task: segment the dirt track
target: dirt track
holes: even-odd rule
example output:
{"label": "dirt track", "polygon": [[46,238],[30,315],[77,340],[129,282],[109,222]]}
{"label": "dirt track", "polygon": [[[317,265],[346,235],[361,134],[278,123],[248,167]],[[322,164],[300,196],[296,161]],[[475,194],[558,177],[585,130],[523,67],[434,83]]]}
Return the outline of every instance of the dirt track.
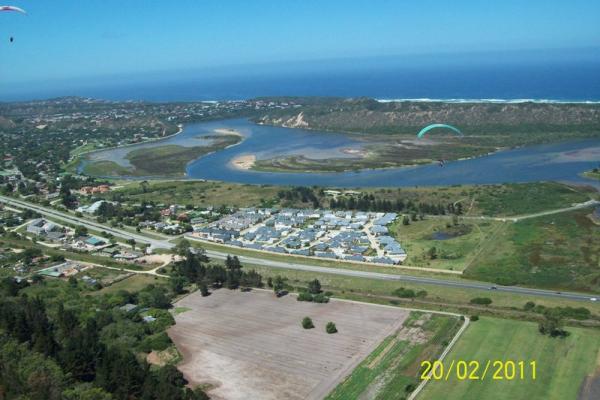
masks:
{"label": "dirt track", "polygon": [[[316,304],[296,301],[296,297],[288,296],[277,299],[271,292],[255,291],[247,293],[222,289],[205,298],[197,292],[181,300],[176,306],[192,309],[176,316],[176,325],[169,330],[169,334],[185,358],[179,367],[189,381],[195,384],[211,383],[216,387],[208,393],[215,399],[321,399],[341,381],[364,358],[377,346],[380,341],[400,327],[408,314],[406,310],[337,301],[333,301],[328,304]],[[304,316],[310,316],[317,328],[308,330],[302,328],[300,322]],[[329,321],[335,321],[338,329],[338,334],[328,335],[325,331],[325,324]]]}

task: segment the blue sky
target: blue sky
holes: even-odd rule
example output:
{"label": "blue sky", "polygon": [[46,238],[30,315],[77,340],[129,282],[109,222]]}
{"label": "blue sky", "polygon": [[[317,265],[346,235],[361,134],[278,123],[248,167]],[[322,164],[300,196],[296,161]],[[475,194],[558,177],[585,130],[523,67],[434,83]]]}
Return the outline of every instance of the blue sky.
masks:
{"label": "blue sky", "polygon": [[[268,1],[200,0],[159,1],[155,0],[42,0],[36,1],[2,0],[1,3],[21,6],[29,12],[27,16],[5,13],[0,14],[0,82],[11,83],[146,72],[188,70],[196,68],[335,58],[369,57],[386,55],[453,53],[531,49],[574,48],[600,46],[600,0],[559,1],[551,0],[456,1],[443,0],[396,1],[376,0],[365,1],[339,0]],[[8,43],[9,36],[14,36],[15,43]]]}

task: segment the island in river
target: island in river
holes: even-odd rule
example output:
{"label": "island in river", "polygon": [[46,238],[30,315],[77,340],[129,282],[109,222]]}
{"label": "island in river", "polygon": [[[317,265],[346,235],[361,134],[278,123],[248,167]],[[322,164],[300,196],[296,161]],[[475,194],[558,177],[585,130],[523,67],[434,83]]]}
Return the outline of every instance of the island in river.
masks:
{"label": "island in river", "polygon": [[119,164],[117,160],[105,159],[96,159],[92,152],[83,163],[82,172],[90,175],[101,176],[162,177],[181,177],[185,175],[185,168],[188,163],[210,153],[228,148],[241,142],[244,138],[240,133],[230,129],[217,129],[211,134],[202,136],[185,144],[173,144],[167,139],[152,143],[152,145],[130,146],[126,148],[127,152]]}

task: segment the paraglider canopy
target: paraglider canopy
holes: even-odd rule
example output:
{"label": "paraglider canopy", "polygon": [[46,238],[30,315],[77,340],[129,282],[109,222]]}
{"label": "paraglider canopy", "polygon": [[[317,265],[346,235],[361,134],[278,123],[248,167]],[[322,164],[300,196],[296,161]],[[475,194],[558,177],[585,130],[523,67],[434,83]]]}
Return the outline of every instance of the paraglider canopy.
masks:
{"label": "paraglider canopy", "polygon": [[461,136],[463,136],[463,133],[457,128],[453,126],[445,124],[432,124],[423,128],[417,135],[418,138],[422,138],[426,133],[433,129],[440,128],[448,129],[456,133]]}
{"label": "paraglider canopy", "polygon": [[10,11],[17,12],[21,13],[26,14],[26,11],[18,7],[14,6],[0,6],[0,11]]}

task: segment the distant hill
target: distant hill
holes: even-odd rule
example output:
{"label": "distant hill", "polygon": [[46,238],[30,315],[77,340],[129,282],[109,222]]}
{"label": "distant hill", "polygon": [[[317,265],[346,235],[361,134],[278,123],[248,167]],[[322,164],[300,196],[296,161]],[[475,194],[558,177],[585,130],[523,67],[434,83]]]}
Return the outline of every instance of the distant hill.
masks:
{"label": "distant hill", "polygon": [[394,134],[415,134],[421,128],[432,123],[445,123],[457,126],[466,134],[480,135],[485,134],[541,133],[546,132],[578,132],[583,136],[600,136],[600,104],[569,104],[525,102],[521,103],[456,103],[434,102],[382,102],[367,98],[349,99],[327,98],[294,98],[294,102],[299,106],[270,112],[255,119],[256,122],[282,126],[363,133]]}

